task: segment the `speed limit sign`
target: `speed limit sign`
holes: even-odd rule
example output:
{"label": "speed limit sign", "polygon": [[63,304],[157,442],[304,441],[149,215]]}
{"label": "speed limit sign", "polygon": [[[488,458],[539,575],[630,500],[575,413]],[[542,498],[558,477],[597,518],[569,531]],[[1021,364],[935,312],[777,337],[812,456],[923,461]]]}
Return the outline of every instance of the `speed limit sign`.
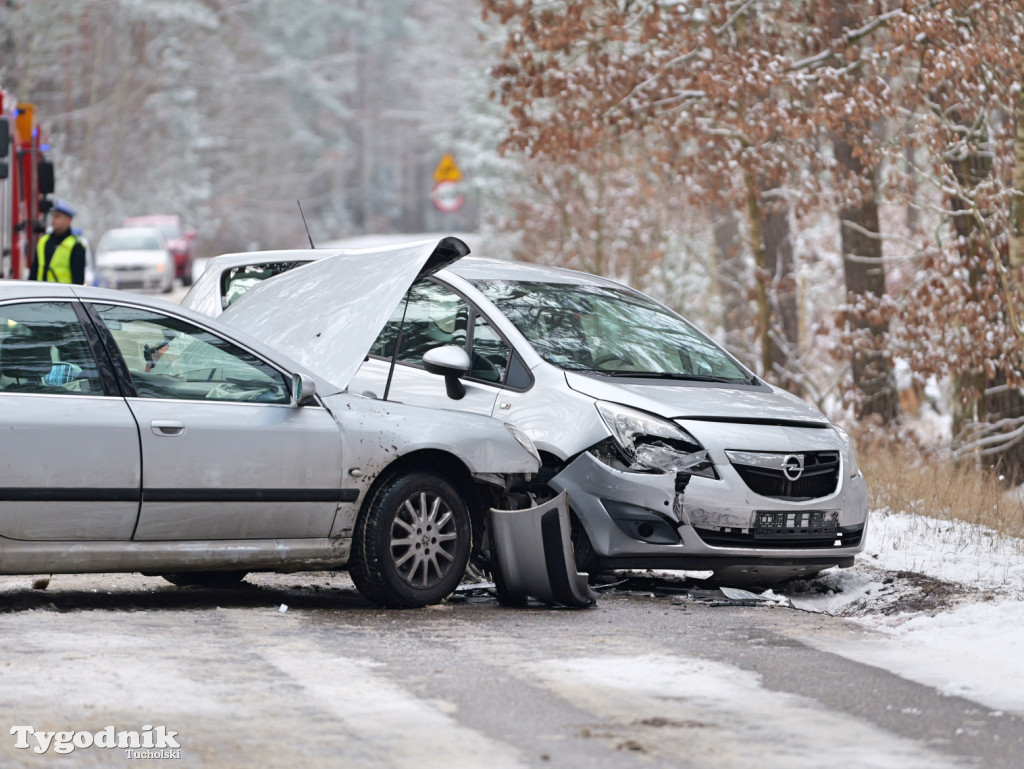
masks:
{"label": "speed limit sign", "polygon": [[437,182],[434,186],[430,197],[435,207],[440,211],[444,213],[453,213],[459,210],[465,202],[465,197],[462,193],[460,187],[459,182],[447,180]]}

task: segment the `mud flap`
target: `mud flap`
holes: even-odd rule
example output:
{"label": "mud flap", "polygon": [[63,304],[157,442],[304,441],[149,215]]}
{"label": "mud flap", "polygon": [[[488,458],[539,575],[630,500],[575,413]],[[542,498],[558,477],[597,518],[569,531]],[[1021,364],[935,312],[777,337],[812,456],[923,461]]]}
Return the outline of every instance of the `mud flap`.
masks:
{"label": "mud flap", "polygon": [[570,537],[567,495],[564,491],[552,500],[536,507],[520,510],[490,510],[489,517],[493,564],[493,576],[502,604],[523,605],[530,596],[545,603],[583,609],[596,603],[596,595],[588,588],[587,575],[576,572]]}

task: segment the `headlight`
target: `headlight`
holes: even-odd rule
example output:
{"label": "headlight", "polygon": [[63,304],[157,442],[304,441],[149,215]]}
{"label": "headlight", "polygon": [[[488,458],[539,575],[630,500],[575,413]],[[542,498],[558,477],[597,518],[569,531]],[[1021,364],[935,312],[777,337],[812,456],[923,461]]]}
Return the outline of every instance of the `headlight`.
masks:
{"label": "headlight", "polygon": [[646,468],[712,478],[717,478],[714,467],[703,446],[685,430],[671,422],[621,405],[598,401],[596,407],[619,447],[635,469]]}
{"label": "headlight", "polygon": [[525,449],[529,452],[538,463],[541,463],[541,459],[533,441],[527,434],[509,423],[504,423],[505,427],[516,441]]}
{"label": "headlight", "polygon": [[837,425],[833,425],[834,430],[841,440],[846,448],[848,467],[848,473],[849,477],[856,477],[859,473],[859,469],[856,454],[856,448],[854,443],[847,431]]}

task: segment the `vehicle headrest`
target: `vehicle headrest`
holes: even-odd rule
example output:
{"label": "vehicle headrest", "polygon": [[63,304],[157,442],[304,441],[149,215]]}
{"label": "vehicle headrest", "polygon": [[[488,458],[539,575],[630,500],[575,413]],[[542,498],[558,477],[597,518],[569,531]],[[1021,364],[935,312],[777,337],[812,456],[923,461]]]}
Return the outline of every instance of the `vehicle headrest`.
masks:
{"label": "vehicle headrest", "polygon": [[12,335],[0,341],[0,373],[9,378],[38,378],[46,375],[52,369],[52,358],[49,344],[18,335]]}

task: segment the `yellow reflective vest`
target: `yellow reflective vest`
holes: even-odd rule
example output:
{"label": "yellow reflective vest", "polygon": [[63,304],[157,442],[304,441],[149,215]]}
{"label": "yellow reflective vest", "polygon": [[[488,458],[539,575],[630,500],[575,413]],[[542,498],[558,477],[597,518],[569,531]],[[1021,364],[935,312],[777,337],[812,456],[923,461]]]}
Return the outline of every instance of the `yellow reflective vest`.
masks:
{"label": "yellow reflective vest", "polygon": [[78,241],[74,235],[68,234],[57,246],[52,256],[47,274],[43,274],[46,267],[45,261],[45,247],[52,235],[48,233],[39,240],[37,246],[37,280],[72,284],[71,258],[72,250]]}

